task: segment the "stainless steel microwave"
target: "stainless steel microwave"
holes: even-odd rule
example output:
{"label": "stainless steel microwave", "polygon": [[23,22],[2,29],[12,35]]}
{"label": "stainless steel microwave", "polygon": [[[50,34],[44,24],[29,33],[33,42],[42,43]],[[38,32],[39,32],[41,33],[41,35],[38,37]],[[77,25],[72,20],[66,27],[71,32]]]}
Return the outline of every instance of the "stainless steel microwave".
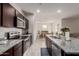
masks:
{"label": "stainless steel microwave", "polygon": [[25,20],[24,20],[19,17],[17,17],[17,27],[21,28],[25,28]]}

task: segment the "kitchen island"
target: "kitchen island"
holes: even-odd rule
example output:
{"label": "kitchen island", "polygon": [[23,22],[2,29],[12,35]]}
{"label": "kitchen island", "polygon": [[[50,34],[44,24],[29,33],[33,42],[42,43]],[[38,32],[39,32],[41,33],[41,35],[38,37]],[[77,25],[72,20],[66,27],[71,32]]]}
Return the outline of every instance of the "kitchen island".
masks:
{"label": "kitchen island", "polygon": [[[48,52],[51,52],[52,51],[52,46],[53,45],[59,49],[61,50],[61,55],[64,56],[73,56],[71,55],[75,56],[79,56],[79,39],[70,37],[71,40],[70,41],[66,41],[65,38],[56,38],[51,35],[46,35],[46,41],[50,41],[48,46],[48,42],[47,44],[46,42],[48,50],[51,50],[51,51]],[[52,54],[53,53],[51,53],[51,54]]]}

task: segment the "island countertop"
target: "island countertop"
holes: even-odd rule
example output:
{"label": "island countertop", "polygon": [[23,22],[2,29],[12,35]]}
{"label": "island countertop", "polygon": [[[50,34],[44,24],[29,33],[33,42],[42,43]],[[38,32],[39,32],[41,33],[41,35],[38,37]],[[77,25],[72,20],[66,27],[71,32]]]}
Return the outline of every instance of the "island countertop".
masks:
{"label": "island countertop", "polygon": [[70,37],[71,41],[67,41],[63,38],[59,39],[55,38],[51,35],[46,35],[46,37],[47,37],[53,42],[61,49],[66,53],[68,54],[72,53],[76,54],[74,53],[79,53],[79,39]]}

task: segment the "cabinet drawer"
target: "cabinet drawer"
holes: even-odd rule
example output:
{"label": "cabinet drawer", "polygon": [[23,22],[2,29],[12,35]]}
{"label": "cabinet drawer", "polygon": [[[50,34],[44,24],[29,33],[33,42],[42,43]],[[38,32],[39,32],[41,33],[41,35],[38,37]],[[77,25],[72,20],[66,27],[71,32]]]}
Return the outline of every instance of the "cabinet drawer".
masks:
{"label": "cabinet drawer", "polygon": [[18,47],[15,51],[14,49],[14,56],[22,56],[22,46]]}
{"label": "cabinet drawer", "polygon": [[15,50],[21,46],[22,46],[22,42],[18,43],[15,47],[14,45],[14,50]]}
{"label": "cabinet drawer", "polygon": [[21,42],[15,46],[14,47],[14,56],[22,56],[22,42]]}

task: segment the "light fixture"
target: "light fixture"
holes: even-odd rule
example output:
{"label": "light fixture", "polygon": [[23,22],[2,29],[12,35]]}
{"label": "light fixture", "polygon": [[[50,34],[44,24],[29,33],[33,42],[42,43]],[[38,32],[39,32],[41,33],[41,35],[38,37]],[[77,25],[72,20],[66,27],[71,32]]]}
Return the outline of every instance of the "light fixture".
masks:
{"label": "light fixture", "polygon": [[61,13],[62,11],[59,9],[58,8],[57,13]]}
{"label": "light fixture", "polygon": [[40,13],[40,10],[38,9],[35,11],[38,13]]}
{"label": "light fixture", "polygon": [[42,3],[39,3],[38,5],[38,9],[35,11],[38,13],[40,13],[40,8],[41,10]]}
{"label": "light fixture", "polygon": [[47,25],[42,25],[43,28],[47,28]]}

